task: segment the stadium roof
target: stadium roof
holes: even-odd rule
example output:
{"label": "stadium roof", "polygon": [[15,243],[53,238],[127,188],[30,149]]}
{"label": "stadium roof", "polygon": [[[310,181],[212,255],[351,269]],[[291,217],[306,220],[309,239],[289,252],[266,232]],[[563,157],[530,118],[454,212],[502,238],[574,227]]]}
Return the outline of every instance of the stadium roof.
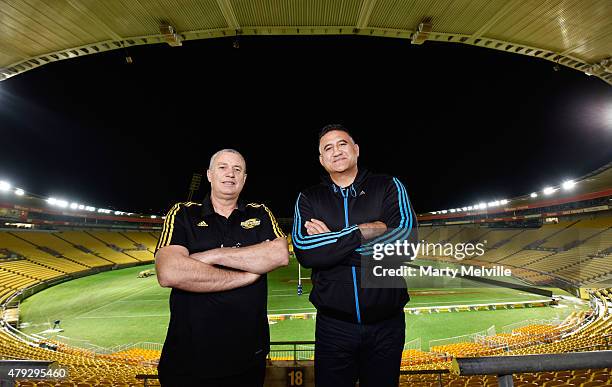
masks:
{"label": "stadium roof", "polygon": [[[177,0],[110,0],[106,1],[62,0],[44,2],[36,0],[9,0],[0,2],[0,81],[50,62],[137,45],[165,43],[180,45],[182,41],[240,35],[359,35],[401,38],[416,44],[431,41],[469,44],[548,60],[598,77],[612,85],[612,2],[608,0],[396,0]],[[448,58],[448,66],[452,67],[459,58]]]}
{"label": "stadium roof", "polygon": [[[490,213],[499,213],[541,208],[549,206],[559,205],[587,200],[612,196],[612,161],[594,171],[574,180],[576,184],[571,190],[564,190],[560,185],[552,187],[556,190],[549,196],[540,194],[534,198],[526,195],[509,199],[507,204],[499,207],[484,209],[476,209],[469,211],[431,215],[431,213],[421,214],[418,215],[420,220],[443,219],[459,218],[467,216],[480,215]],[[598,210],[612,209],[612,202],[605,208],[599,208]]]}

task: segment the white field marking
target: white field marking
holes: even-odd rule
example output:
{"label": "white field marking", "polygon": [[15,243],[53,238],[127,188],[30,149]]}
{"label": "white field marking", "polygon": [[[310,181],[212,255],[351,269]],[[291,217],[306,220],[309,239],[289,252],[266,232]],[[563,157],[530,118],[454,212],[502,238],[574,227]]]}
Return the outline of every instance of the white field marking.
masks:
{"label": "white field marking", "polygon": [[[268,295],[268,297],[290,297],[292,296],[299,297],[296,292],[291,294],[277,295]],[[303,293],[302,296],[308,295],[311,293]]]}
{"label": "white field marking", "polygon": [[169,300],[167,298],[163,299],[147,299],[129,300],[119,300],[115,302],[122,303],[129,303],[148,302],[159,302],[163,301],[166,302]]}
{"label": "white field marking", "polygon": [[114,301],[112,301],[97,308],[88,311],[74,317],[77,319],[84,315],[97,311],[106,307],[110,305],[118,302],[125,298],[127,298],[136,294],[138,294],[144,291],[149,289],[150,287],[148,287],[148,286],[135,292],[133,292],[129,294]]}
{"label": "white field marking", "polygon": [[160,315],[127,315],[115,316],[117,315],[111,316],[91,316],[77,317],[74,319],[109,319],[128,318],[132,318],[153,317],[169,317],[170,313],[166,314]]}
{"label": "white field marking", "polygon": [[[128,303],[149,302],[166,302],[170,299],[168,298],[161,298],[157,299],[148,299],[126,300],[118,300],[114,302],[123,303]],[[292,293],[284,294],[280,294],[268,295],[268,297],[289,297],[293,296],[298,297],[296,293],[294,292],[290,292]],[[303,293],[302,296],[306,296],[310,294],[311,293]]]}

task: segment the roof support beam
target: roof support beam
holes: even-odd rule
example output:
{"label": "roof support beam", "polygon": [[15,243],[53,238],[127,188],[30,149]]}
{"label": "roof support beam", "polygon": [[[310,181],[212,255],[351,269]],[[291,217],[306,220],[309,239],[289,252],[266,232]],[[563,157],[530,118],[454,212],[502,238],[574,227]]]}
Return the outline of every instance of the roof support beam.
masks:
{"label": "roof support beam", "polygon": [[477,39],[484,35],[484,34],[502,18],[509,13],[519,0],[512,0],[507,2],[482,26],[475,32],[471,35],[471,39]]}
{"label": "roof support beam", "polygon": [[217,4],[218,4],[224,17],[229,28],[236,30],[240,30],[240,26],[238,22],[233,9],[229,1],[230,0],[217,0]]}
{"label": "roof support beam", "polygon": [[600,32],[600,33],[593,36],[589,37],[589,39],[566,50],[560,53],[560,55],[564,56],[569,54],[578,48],[588,44],[601,38],[605,37],[610,34],[609,33],[609,32],[604,30]]}
{"label": "roof support beam", "polygon": [[356,29],[362,29],[367,27],[374,7],[376,4],[377,0],[363,0],[360,7]]}
{"label": "roof support beam", "polygon": [[111,38],[114,40],[123,40],[123,38],[112,30],[111,28],[90,12],[87,8],[83,6],[81,2],[71,0],[67,0],[67,3],[79,12],[94,24],[101,29]]}
{"label": "roof support beam", "polygon": [[17,48],[11,45],[5,44],[1,42],[0,43],[0,51],[2,51],[7,54],[12,55],[17,57],[21,60],[27,59],[28,58],[27,54],[24,53]]}

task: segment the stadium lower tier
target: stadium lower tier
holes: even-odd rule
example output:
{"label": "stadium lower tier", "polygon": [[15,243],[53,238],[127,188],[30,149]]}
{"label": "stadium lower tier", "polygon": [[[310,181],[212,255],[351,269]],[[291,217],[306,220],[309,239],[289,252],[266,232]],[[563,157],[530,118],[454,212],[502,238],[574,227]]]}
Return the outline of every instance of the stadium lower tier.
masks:
{"label": "stadium lower tier", "polygon": [[[557,325],[533,324],[516,328],[509,334],[492,335],[476,342],[455,343],[431,348],[430,352],[415,350],[405,350],[402,362],[402,370],[424,372],[420,374],[402,375],[400,386],[440,386],[456,387],[497,386],[498,381],[496,375],[459,376],[449,373],[452,358],[459,357],[508,356],[527,354],[563,353],[581,351],[594,351],[612,348],[612,319],[608,307],[611,302],[612,289],[602,289],[591,293],[591,310],[571,313],[564,321]],[[80,387],[93,386],[143,386],[145,382],[136,375],[156,375],[156,361],[159,357],[159,351],[134,348],[104,355],[46,340],[26,343],[7,331],[0,331],[0,359],[27,359],[56,361],[69,370],[70,378],[59,382],[45,382],[20,381],[18,386],[48,386],[59,387],[76,386]],[[585,369],[564,371],[517,374],[513,376],[515,385],[522,387],[542,386],[546,387],[563,386],[592,387],[612,384],[612,369]],[[271,357],[271,366],[279,358]],[[441,370],[446,373],[436,374],[434,370]],[[155,385],[156,381],[152,380],[148,385]]]}
{"label": "stadium lower tier", "polygon": [[[47,233],[35,236],[16,233],[0,232],[0,249],[3,257],[0,261],[0,305],[15,294],[47,281],[69,277],[74,273],[91,271],[99,267],[133,265],[153,257],[155,237],[148,233],[92,233],[75,232]],[[561,353],[610,349],[612,342],[612,321],[608,307],[612,302],[612,289],[601,289],[590,293],[592,307],[589,311],[575,312],[558,325],[534,324],[525,325],[508,333],[485,337],[473,342],[455,343],[431,347],[429,352],[413,349],[405,349],[402,360],[402,370],[409,371],[449,370],[453,357],[506,356],[532,354]],[[20,386],[124,386],[143,386],[145,382],[136,375],[156,374],[156,362],[159,357],[159,351],[135,348],[105,355],[45,340],[23,340],[4,327],[0,334],[0,359],[26,359],[55,361],[69,369],[69,378],[60,382],[38,381],[19,381]],[[579,370],[515,375],[515,385],[524,387],[564,385],[586,387],[612,384],[611,369],[598,370]],[[425,374],[402,375],[401,385],[432,386],[475,386],[497,385],[497,377],[490,375],[465,377],[447,374]],[[523,254],[521,260],[542,259],[542,253],[531,256]],[[531,241],[535,236],[526,237],[523,241]],[[272,356],[271,361],[280,360]]]}

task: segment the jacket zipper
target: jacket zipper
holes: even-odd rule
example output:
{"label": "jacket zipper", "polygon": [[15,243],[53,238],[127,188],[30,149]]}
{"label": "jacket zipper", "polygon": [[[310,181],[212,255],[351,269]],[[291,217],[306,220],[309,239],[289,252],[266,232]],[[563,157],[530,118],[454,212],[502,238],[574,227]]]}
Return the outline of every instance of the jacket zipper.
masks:
{"label": "jacket zipper", "polygon": [[[361,319],[359,301],[358,290],[356,276],[356,270],[355,266],[351,266],[352,274],[352,278],[353,282],[354,292],[356,311],[357,320],[360,325],[361,323]],[[346,194],[344,189],[340,187],[342,195],[344,206],[345,223],[345,227],[349,227],[348,210],[348,202],[349,188],[346,188]]]}

